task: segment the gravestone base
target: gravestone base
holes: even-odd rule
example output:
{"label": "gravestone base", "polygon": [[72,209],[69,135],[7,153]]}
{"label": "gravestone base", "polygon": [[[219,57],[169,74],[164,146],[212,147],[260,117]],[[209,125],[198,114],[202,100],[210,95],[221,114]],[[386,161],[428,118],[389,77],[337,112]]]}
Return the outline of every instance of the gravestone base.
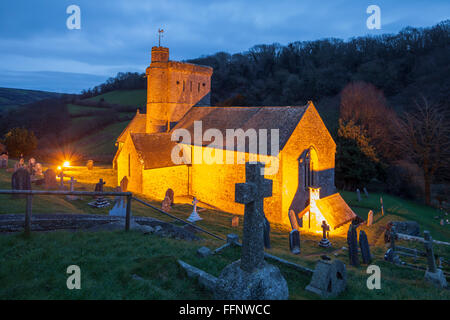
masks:
{"label": "gravestone base", "polygon": [[109,206],[110,204],[105,198],[101,197],[100,197],[95,200],[95,201],[88,203],[91,206],[97,208],[103,208]]}
{"label": "gravestone base", "polygon": [[286,300],[289,296],[288,286],[286,281],[278,268],[265,262],[263,266],[249,273],[241,269],[240,265],[242,261],[238,260],[224,268],[219,277],[214,292],[215,299],[226,300]]}
{"label": "gravestone base", "polygon": [[333,297],[338,295],[343,292],[346,288],[346,284],[347,280],[346,271],[345,265],[339,260],[335,260],[332,262],[323,260],[319,260],[316,265],[310,284],[306,288],[306,290],[314,293],[324,298]]}
{"label": "gravestone base", "polygon": [[446,278],[442,270],[440,269],[436,269],[436,272],[431,272],[427,270],[425,274],[425,280],[433,284],[438,287],[443,288],[447,288],[447,283]]}
{"label": "gravestone base", "polygon": [[332,245],[330,241],[326,238],[322,238],[320,242],[319,241],[319,246],[325,248],[327,248],[331,246]]}

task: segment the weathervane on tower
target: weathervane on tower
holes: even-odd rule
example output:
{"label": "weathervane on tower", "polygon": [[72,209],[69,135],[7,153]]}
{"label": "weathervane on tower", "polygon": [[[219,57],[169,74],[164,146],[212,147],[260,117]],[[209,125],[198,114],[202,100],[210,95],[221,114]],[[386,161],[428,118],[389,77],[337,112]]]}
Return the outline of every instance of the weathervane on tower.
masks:
{"label": "weathervane on tower", "polygon": [[163,36],[164,30],[160,28],[158,29],[159,41],[159,46],[161,46],[161,39]]}

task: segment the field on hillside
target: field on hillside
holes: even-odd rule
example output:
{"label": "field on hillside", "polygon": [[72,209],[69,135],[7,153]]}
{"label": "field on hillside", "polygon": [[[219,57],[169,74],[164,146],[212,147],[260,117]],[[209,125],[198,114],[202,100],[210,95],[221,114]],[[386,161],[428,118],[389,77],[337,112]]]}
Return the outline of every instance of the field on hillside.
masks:
{"label": "field on hillside", "polygon": [[[196,282],[186,278],[176,263],[176,259],[182,259],[217,276],[225,265],[239,258],[239,248],[231,249],[207,259],[198,258],[195,250],[205,245],[213,249],[224,243],[201,233],[202,241],[188,242],[132,232],[62,232],[33,233],[29,240],[18,234],[0,235],[0,298],[79,299],[181,299],[206,299],[210,297]],[[338,298],[345,299],[450,299],[450,292],[437,290],[423,280],[424,271],[407,269],[387,263],[382,259],[386,249],[383,239],[384,226],[391,220],[415,220],[421,222],[421,231],[429,229],[436,240],[450,241],[449,226],[442,226],[434,219],[435,209],[387,195],[383,196],[386,213],[383,217],[379,211],[379,194],[370,194],[369,198],[357,203],[355,194],[343,192],[343,196],[356,212],[364,218],[370,209],[375,210],[374,225],[370,227],[361,227],[368,235],[375,264],[382,269],[382,290],[368,290],[366,286],[366,267],[355,268],[347,265],[349,282],[347,291]],[[340,248],[347,246],[345,235],[331,235],[332,248],[324,249],[317,246],[321,235],[301,232],[301,255],[292,255],[288,249],[288,234],[290,230],[284,226],[272,224],[271,239],[272,248],[268,252],[290,261],[312,268],[323,253],[348,263],[347,251]],[[97,209],[86,205],[93,199],[87,196],[78,201],[69,201],[62,197],[45,196],[33,198],[33,213],[67,213],[108,214],[109,208]],[[67,177],[74,176],[78,181],[74,190],[94,190],[95,183],[100,177],[106,181],[105,190],[112,190],[117,184],[115,173],[110,167],[96,167],[91,172],[82,167],[73,167],[65,171]],[[199,213],[204,220],[197,222],[199,226],[224,237],[229,233],[236,233],[242,238],[242,216],[238,228],[231,228],[232,214],[203,208],[201,203]],[[288,282],[291,299],[312,299],[318,298],[304,290],[310,279],[291,268],[279,265]],[[84,272],[83,290],[75,292],[65,289],[66,274],[64,269],[71,264],[79,264]],[[0,199],[0,213],[24,213],[25,199],[12,199],[4,194]],[[133,201],[132,210],[134,216],[148,216],[169,222],[174,222],[171,218]],[[170,213],[186,220],[192,210],[192,204],[176,203]],[[10,174],[2,170],[0,174],[0,189],[10,189]],[[436,253],[450,258],[449,247],[435,246]],[[141,195],[136,196],[160,208],[160,203]],[[143,277],[145,281],[134,280],[133,274]]]}
{"label": "field on hillside", "polygon": [[105,102],[124,105],[133,105],[145,108],[146,105],[147,91],[146,89],[141,89],[137,90],[122,90],[114,91],[103,94],[88,99],[86,100],[99,101],[103,98]]}
{"label": "field on hillside", "polygon": [[61,95],[58,93],[50,92],[34,90],[19,89],[11,88],[0,88],[0,112],[4,111],[7,108],[29,103],[40,100],[45,99],[53,98],[57,98]]}

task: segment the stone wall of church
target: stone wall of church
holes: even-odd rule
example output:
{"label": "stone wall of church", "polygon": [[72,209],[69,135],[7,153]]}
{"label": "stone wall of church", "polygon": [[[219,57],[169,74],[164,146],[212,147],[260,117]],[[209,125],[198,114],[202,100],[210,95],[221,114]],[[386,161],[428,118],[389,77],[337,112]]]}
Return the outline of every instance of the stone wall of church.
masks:
{"label": "stone wall of church", "polygon": [[143,165],[142,165],[131,140],[129,133],[117,158],[117,184],[120,185],[120,182],[125,175],[129,181],[128,186],[128,190],[132,192],[142,193],[142,171]]}
{"label": "stone wall of church", "polygon": [[163,200],[167,189],[171,188],[174,192],[174,196],[189,195],[188,188],[188,167],[185,165],[176,166],[143,170],[143,193],[157,200]]}
{"label": "stone wall of church", "polygon": [[[245,164],[209,164],[204,163],[192,165],[190,190],[191,194],[201,201],[214,206],[224,211],[242,215],[244,212],[244,205],[235,202],[235,184],[245,182]],[[273,197],[264,199],[264,209],[266,216],[270,222],[276,223],[280,223],[281,218],[281,174],[279,171],[277,174],[264,177],[273,180]],[[245,154],[246,159],[248,162],[248,154]],[[226,159],[226,154],[224,151],[224,159]],[[193,147],[198,150],[201,147]]]}
{"label": "stone wall of church", "polygon": [[303,170],[299,170],[299,158],[308,148],[313,148],[317,158],[314,171],[315,179],[315,185],[320,186],[320,198],[324,197],[336,192],[334,181],[335,156],[336,146],[332,138],[315,108],[311,103],[282,151],[282,168],[283,178],[282,191],[283,199],[282,203],[283,223],[289,225],[289,220],[288,215],[289,209],[295,200],[303,206],[305,200],[309,199],[309,188],[305,187],[304,180],[305,178]]}

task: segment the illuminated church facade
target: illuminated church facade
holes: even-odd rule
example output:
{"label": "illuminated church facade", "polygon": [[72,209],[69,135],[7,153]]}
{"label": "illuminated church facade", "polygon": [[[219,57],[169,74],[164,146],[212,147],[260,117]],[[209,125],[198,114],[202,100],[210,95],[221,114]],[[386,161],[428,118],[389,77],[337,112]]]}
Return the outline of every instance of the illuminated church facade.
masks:
{"label": "illuminated church facade", "polygon": [[[243,215],[244,205],[235,202],[235,183],[245,182],[245,162],[254,159],[266,163],[265,178],[273,180],[273,196],[264,199],[265,214],[269,222],[318,231],[323,220],[327,220],[333,230],[349,222],[357,217],[337,192],[334,183],[334,173],[336,145],[312,102],[302,106],[288,106],[236,107],[210,106],[210,100],[212,68],[169,60],[169,49],[161,46],[152,48],[151,63],[146,72],[148,87],[146,113],[137,113],[115,142],[118,150],[112,163],[117,172],[118,183],[125,175],[129,179],[128,191],[144,194],[158,200],[163,200],[167,189],[172,189],[176,196],[191,196],[220,210]],[[230,129],[244,134],[233,136],[233,142],[243,138],[244,148],[218,143],[217,134],[225,138]],[[267,134],[267,142],[259,142],[257,151],[249,146],[249,135],[244,135],[252,131]],[[194,161],[206,154],[217,161]],[[180,139],[175,136],[178,131],[188,135],[193,139]],[[196,129],[200,123],[202,131],[200,141]],[[183,161],[174,162],[174,154],[182,157]],[[273,137],[279,145],[277,149],[272,148]],[[208,137],[207,131],[215,133],[214,138]],[[277,130],[277,136],[271,133]]]}

